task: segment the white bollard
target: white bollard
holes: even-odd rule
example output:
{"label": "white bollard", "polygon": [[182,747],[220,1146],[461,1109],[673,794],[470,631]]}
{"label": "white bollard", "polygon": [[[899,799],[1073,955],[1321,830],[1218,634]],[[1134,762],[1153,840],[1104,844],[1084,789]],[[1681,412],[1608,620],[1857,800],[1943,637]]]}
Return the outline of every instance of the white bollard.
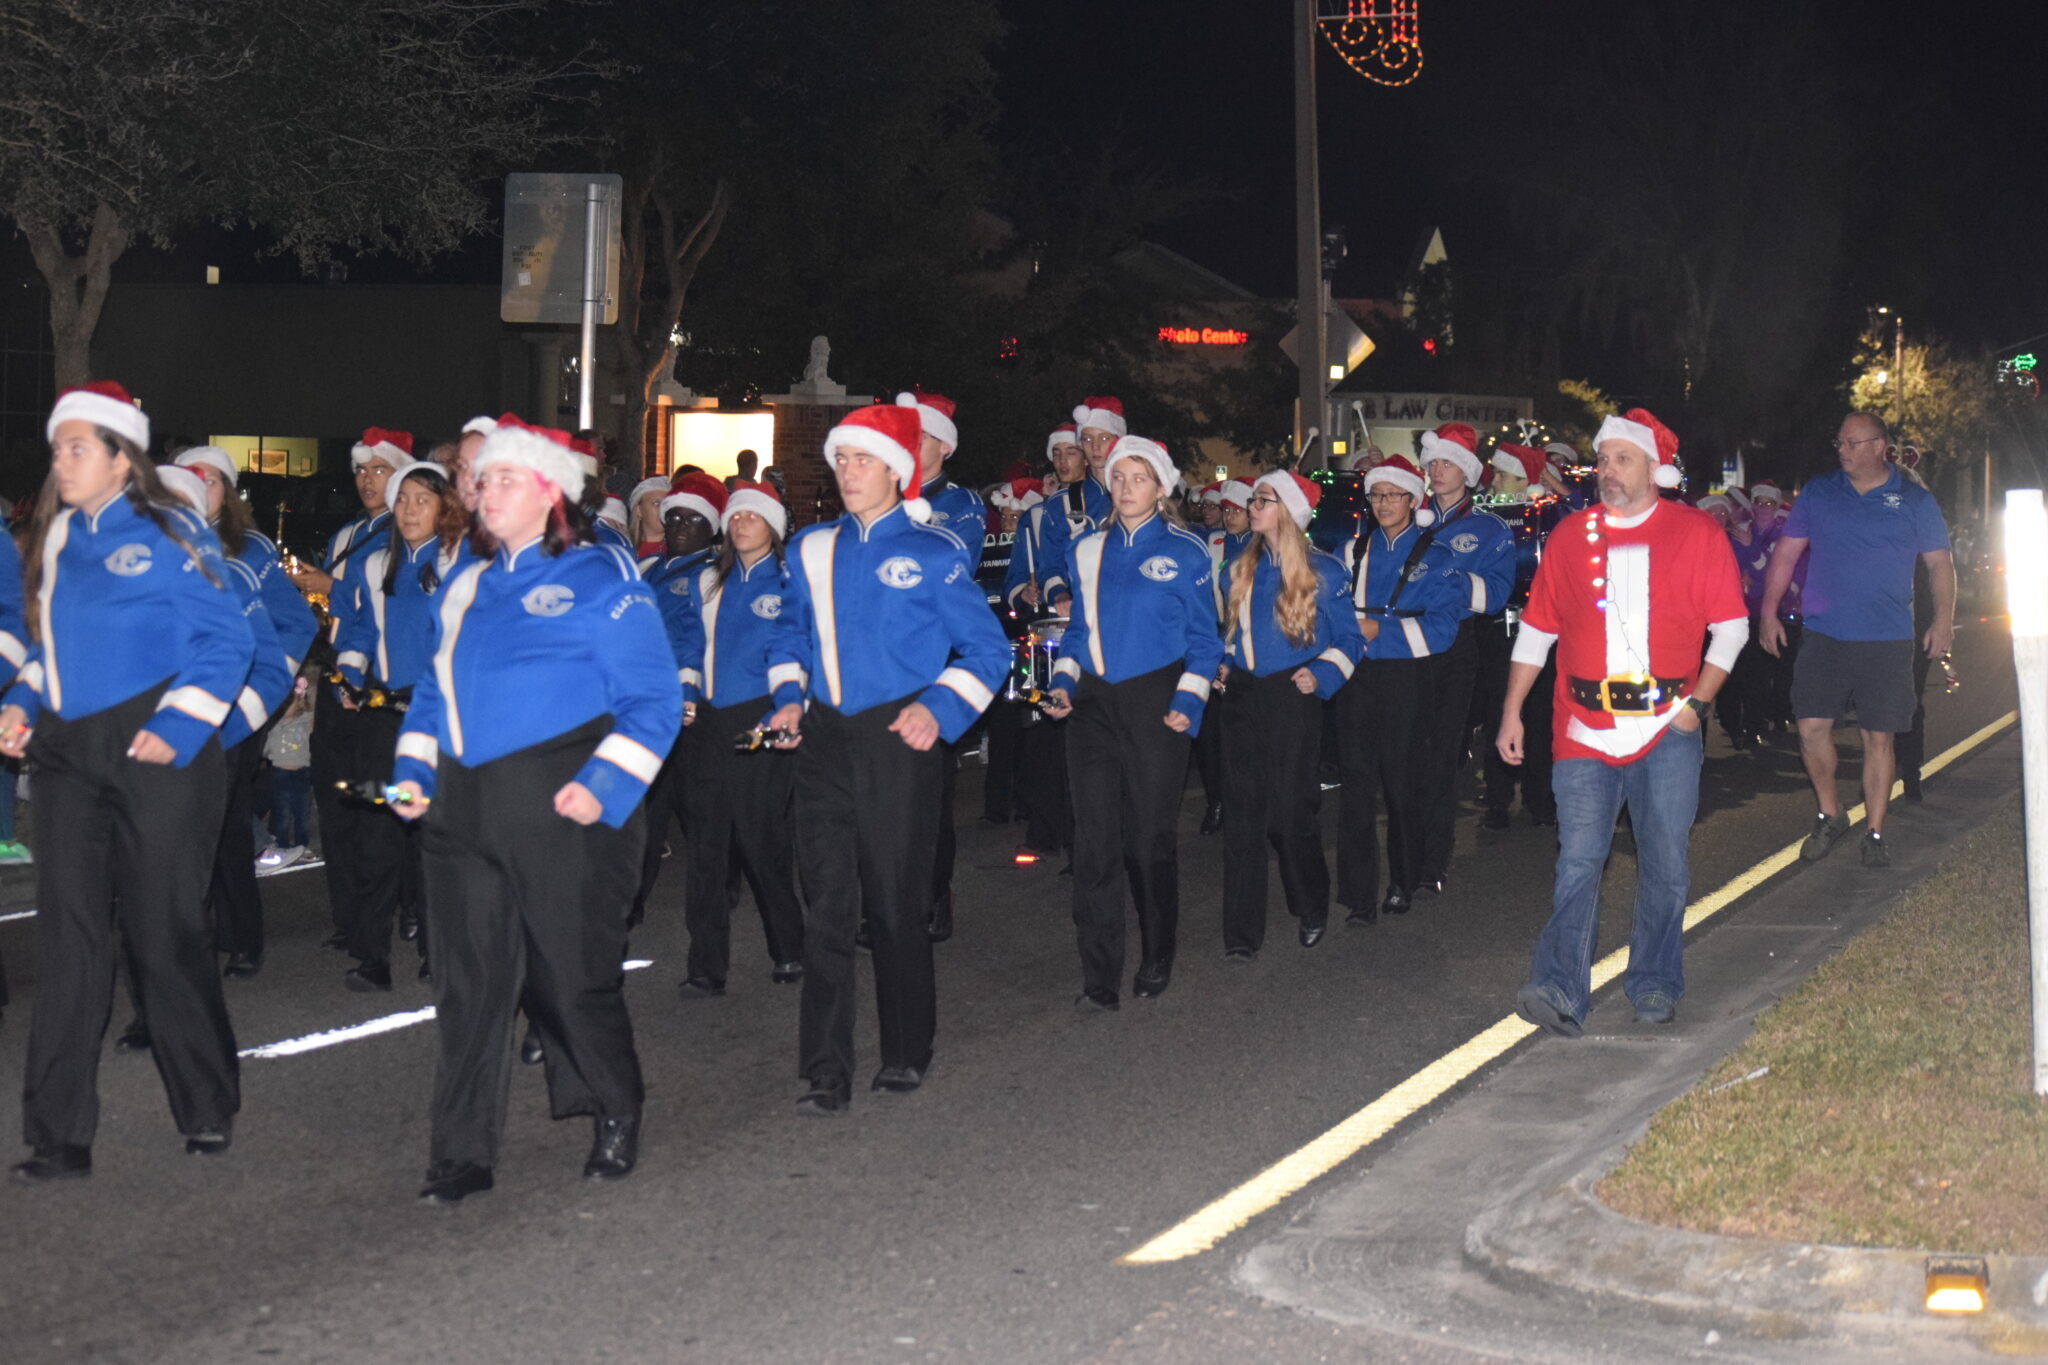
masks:
{"label": "white bollard", "polygon": [[2014,489],[2007,492],[2003,529],[2006,554],[2007,601],[2017,677],[2022,743],[2027,879],[2030,930],[2034,1084],[2037,1095],[2048,1096],[2048,512],[2041,489]]}

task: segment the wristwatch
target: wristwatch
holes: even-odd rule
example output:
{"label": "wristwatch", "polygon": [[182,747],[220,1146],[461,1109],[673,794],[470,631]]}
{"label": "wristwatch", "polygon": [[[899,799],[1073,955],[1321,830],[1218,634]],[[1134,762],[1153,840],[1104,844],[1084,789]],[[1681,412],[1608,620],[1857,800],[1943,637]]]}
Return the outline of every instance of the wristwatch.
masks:
{"label": "wristwatch", "polygon": [[1696,696],[1688,696],[1684,701],[1684,705],[1690,708],[1703,722],[1709,717],[1712,703],[1701,699]]}

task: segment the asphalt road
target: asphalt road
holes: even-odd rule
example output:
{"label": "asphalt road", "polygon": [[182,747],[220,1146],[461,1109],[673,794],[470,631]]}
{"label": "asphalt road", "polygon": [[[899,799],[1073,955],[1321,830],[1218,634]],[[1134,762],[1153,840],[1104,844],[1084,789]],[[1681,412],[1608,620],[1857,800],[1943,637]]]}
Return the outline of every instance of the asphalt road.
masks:
{"label": "asphalt road", "polygon": [[[739,912],[735,970],[725,999],[680,1001],[680,868],[672,863],[632,953],[653,963],[627,981],[649,1092],[640,1171],[615,1186],[580,1181],[588,1121],[550,1122],[538,1069],[520,1069],[495,1191],[448,1211],[413,1203],[426,1158],[430,1023],[290,1056],[246,1061],[235,1149],[215,1162],[184,1157],[149,1060],[106,1052],[100,1076],[103,1114],[92,1180],[50,1188],[0,1187],[0,1360],[762,1360],[1470,1360],[1448,1331],[1441,1349],[1266,1307],[1232,1286],[1236,1259],[1319,1191],[1315,1186],[1204,1256],[1160,1267],[1119,1267],[1115,1258],[1284,1155],[1508,1011],[1547,907],[1553,841],[1520,816],[1511,832],[1480,834],[1468,804],[1447,896],[1367,930],[1336,929],[1312,952],[1298,948],[1275,887],[1267,948],[1249,968],[1221,962],[1219,841],[1194,835],[1200,798],[1192,788],[1183,813],[1183,944],[1171,991],[1108,1016],[1080,1017],[1067,885],[1054,863],[1014,870],[1007,858],[1022,829],[980,825],[980,771],[962,774],[958,935],[938,949],[941,1035],[927,1086],[907,1098],[858,1094],[841,1122],[794,1118],[796,991],[771,986],[758,928]],[[244,1048],[428,1006],[429,988],[405,978],[388,997],[345,993],[342,958],[318,947],[328,925],[319,872],[266,879],[273,947],[262,976],[227,986]],[[1803,833],[1813,809],[1790,746],[1737,755],[1713,736],[1694,844],[1694,894],[1713,888]],[[1969,627],[1957,647],[1963,690],[1930,698],[1930,755],[2013,707],[2010,659],[1997,623]],[[0,1031],[0,1093],[17,1093],[35,978],[29,921],[0,922],[15,1000]],[[1610,864],[1601,952],[1625,940],[1632,859]],[[0,914],[33,904],[29,880],[10,872]],[[871,1011],[858,1034],[864,1068],[874,1061]],[[1914,838],[1909,807],[1890,828],[1895,842]]]}

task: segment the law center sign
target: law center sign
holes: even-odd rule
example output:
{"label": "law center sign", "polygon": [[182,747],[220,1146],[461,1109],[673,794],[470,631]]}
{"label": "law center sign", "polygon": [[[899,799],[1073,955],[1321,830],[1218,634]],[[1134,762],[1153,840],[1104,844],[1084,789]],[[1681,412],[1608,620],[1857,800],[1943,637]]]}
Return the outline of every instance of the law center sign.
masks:
{"label": "law center sign", "polygon": [[1337,395],[1339,402],[1358,405],[1359,414],[1368,425],[1412,428],[1433,427],[1458,421],[1478,427],[1509,424],[1521,419],[1534,419],[1534,406],[1532,398],[1457,394],[1361,392]]}

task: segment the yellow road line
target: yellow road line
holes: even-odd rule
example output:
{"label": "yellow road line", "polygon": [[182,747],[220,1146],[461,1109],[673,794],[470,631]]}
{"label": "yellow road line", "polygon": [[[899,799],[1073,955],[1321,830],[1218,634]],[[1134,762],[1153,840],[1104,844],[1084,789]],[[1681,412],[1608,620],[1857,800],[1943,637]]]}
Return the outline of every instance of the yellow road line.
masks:
{"label": "yellow road line", "polygon": [[[1125,1266],[1162,1264],[1200,1254],[1389,1133],[1394,1128],[1538,1030],[1534,1026],[1510,1014],[1415,1073],[1305,1145],[1119,1259]],[[1798,860],[1798,841],[1769,856],[1686,909],[1685,928],[1692,929]],[[1922,765],[1923,777],[1931,776],[2016,723],[2016,712],[2009,712]],[[1591,987],[1596,991],[1615,979],[1626,967],[1627,949],[1614,950],[1593,966]],[[1867,811],[1861,803],[1847,813],[1852,824],[1863,819]],[[1893,797],[1898,798],[1903,784],[1894,782]]]}

